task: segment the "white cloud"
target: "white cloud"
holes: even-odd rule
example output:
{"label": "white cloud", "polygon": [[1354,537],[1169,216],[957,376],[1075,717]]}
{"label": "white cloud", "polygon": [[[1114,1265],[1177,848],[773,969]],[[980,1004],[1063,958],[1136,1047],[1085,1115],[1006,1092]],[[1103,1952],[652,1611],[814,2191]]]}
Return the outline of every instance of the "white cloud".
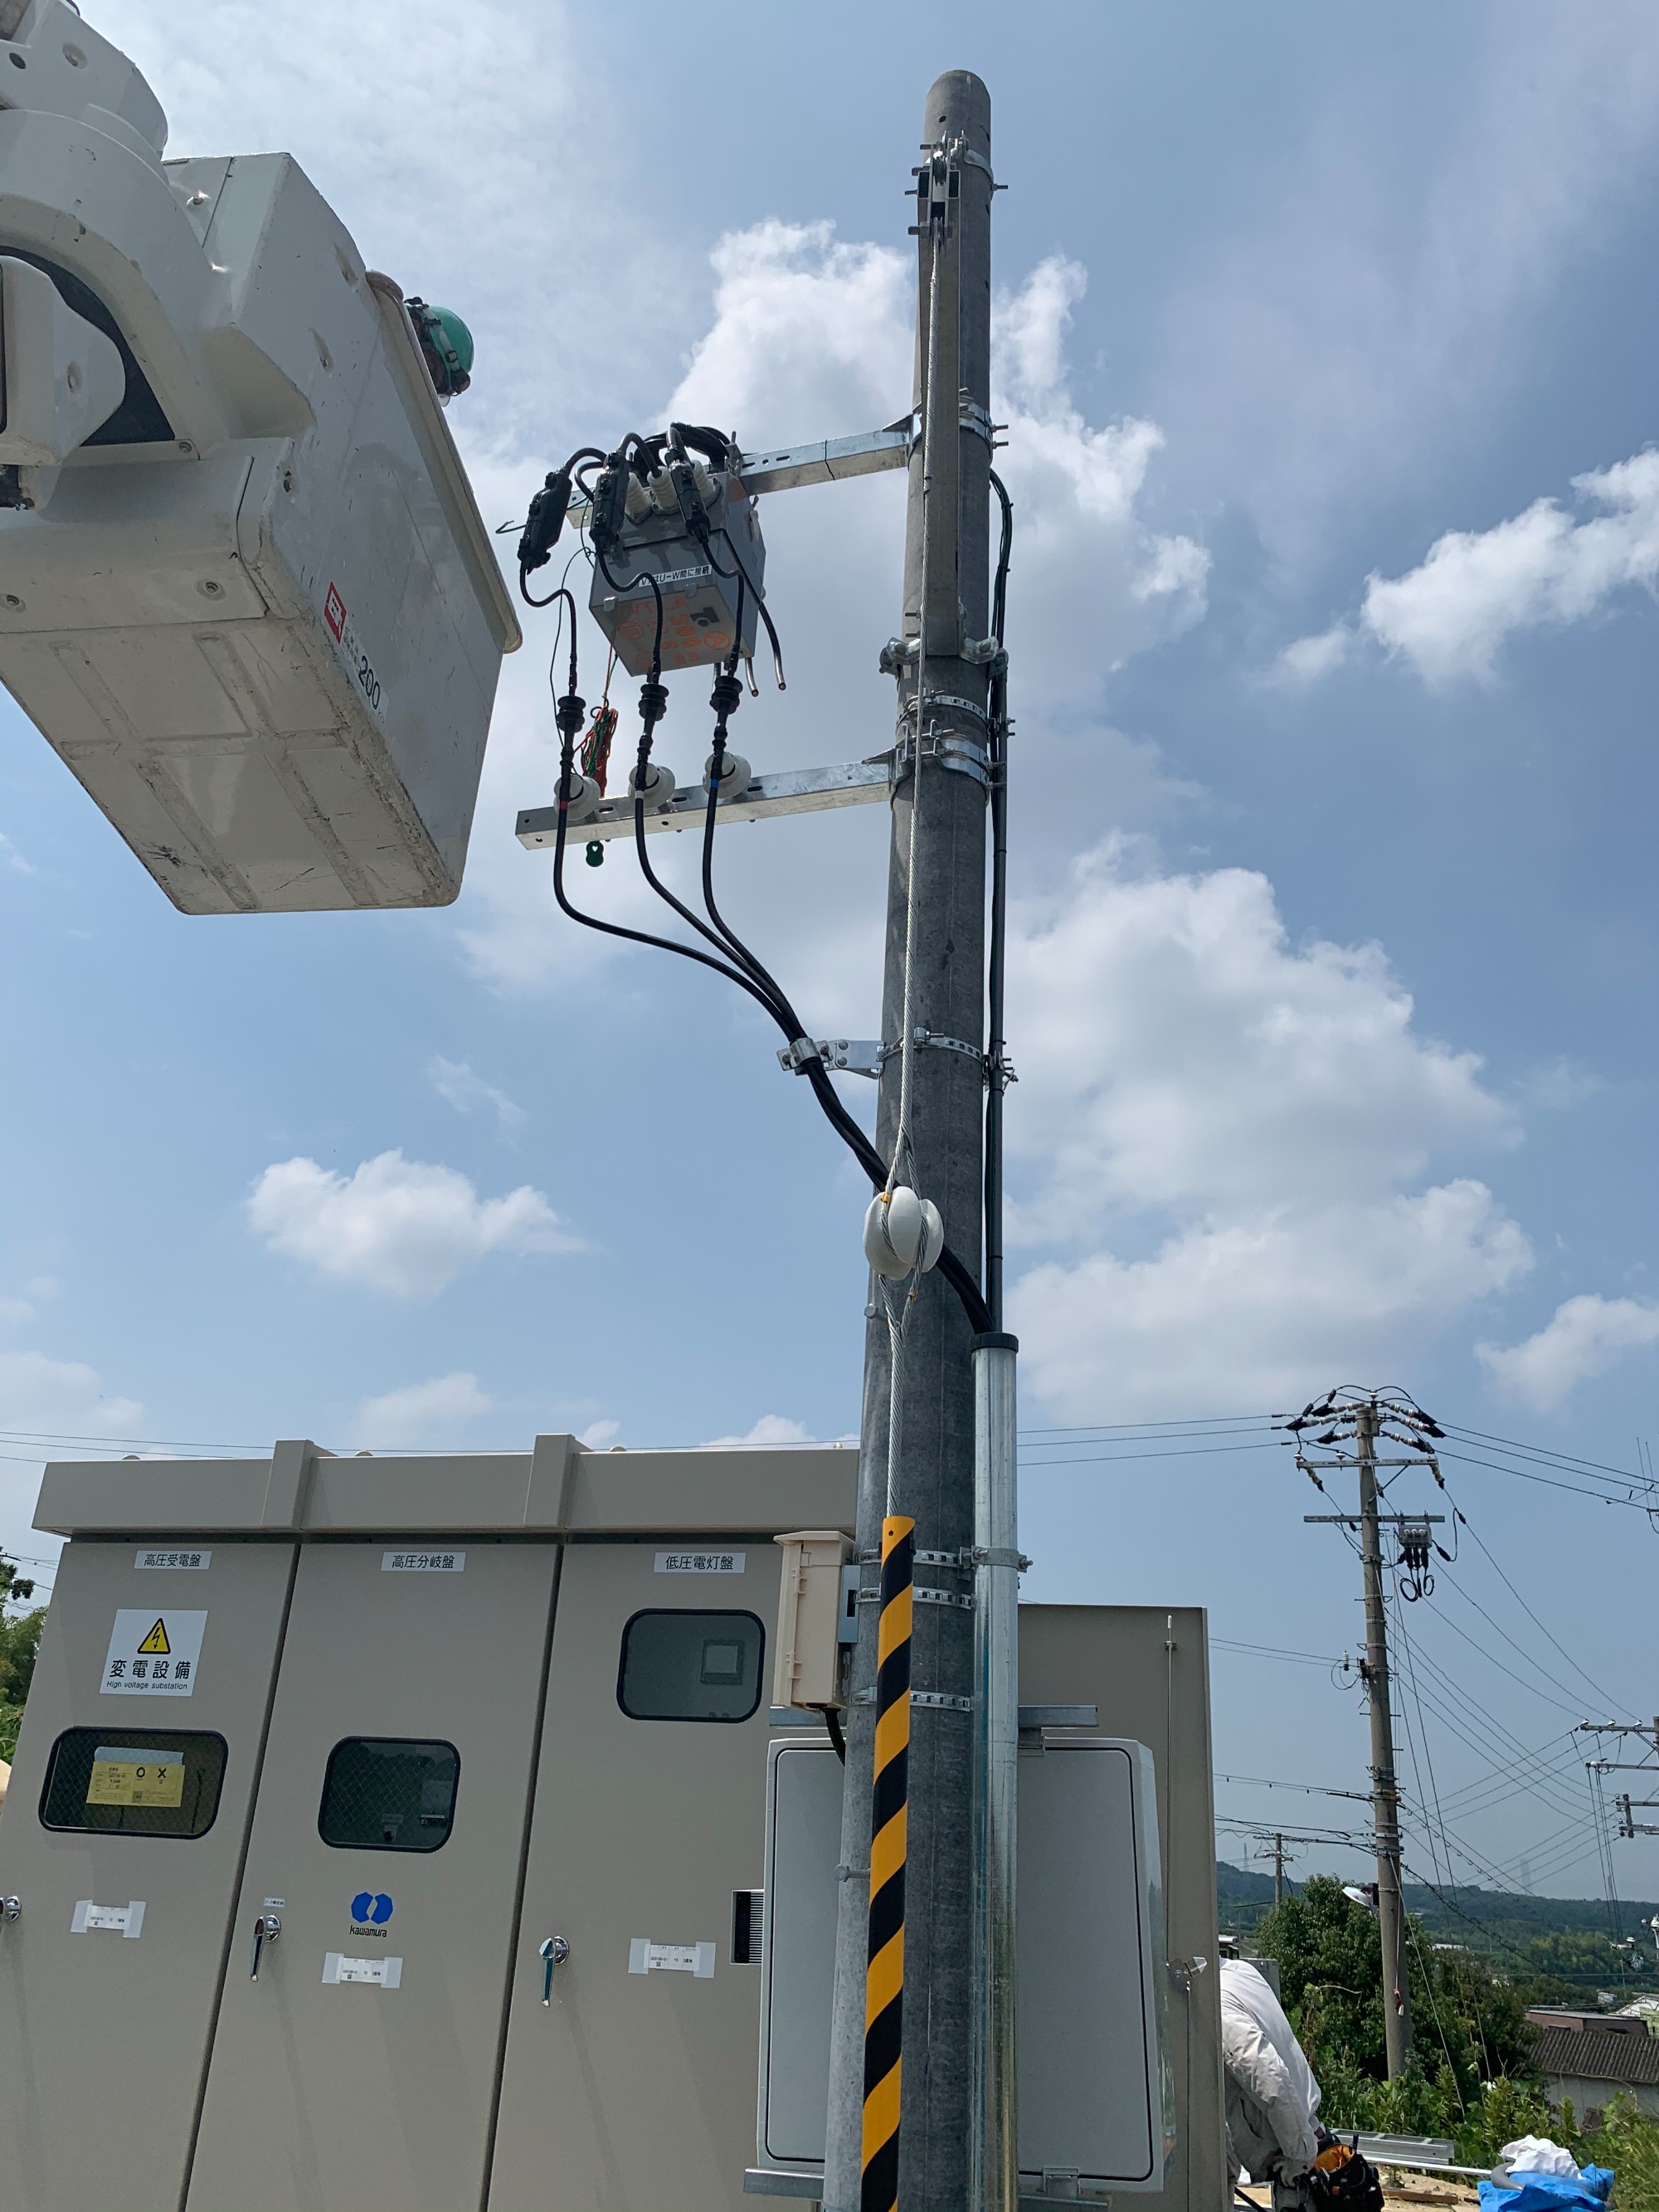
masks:
{"label": "white cloud", "polygon": [[566,1231],[540,1192],[526,1184],[496,1199],[482,1200],[469,1177],[452,1168],[407,1160],[398,1149],[364,1161],[349,1178],[303,1157],[271,1164],[259,1176],[246,1203],[249,1226],[275,1250],[305,1262],[326,1277],[412,1298],[434,1296],[461,1270],[493,1253],[532,1254],[580,1250],[580,1242]]}
{"label": "white cloud", "polygon": [[747,1432],[741,1435],[729,1435],[707,1441],[700,1449],[714,1450],[808,1443],[813,1441],[805,1424],[790,1418],[768,1413],[759,1418]]}
{"label": "white cloud", "polygon": [[132,1399],[106,1396],[96,1370],[83,1363],[55,1359],[36,1352],[0,1353],[0,1429],[53,1437],[131,1437],[143,1418],[143,1407]]}
{"label": "white cloud", "polygon": [[1320,939],[1293,949],[1266,878],[1240,868],[1176,877],[1131,872],[1123,846],[1112,842],[1076,865],[1058,894],[1020,904],[1008,975],[1022,1082],[1010,1136],[1039,1175],[1020,1212],[1023,1234],[1063,1237],[1115,1206],[1201,1208],[1352,1200],[1393,1193],[1447,1144],[1501,1141],[1512,1133],[1509,1110],[1479,1083],[1479,1060],[1417,1035],[1412,1000],[1376,945],[1345,948]]}
{"label": "white cloud", "polygon": [[453,1061],[439,1055],[428,1062],[428,1079],[439,1096],[457,1111],[465,1115],[486,1105],[495,1111],[503,1129],[519,1128],[526,1120],[525,1110],[505,1091],[483,1081],[465,1061]]}
{"label": "white cloud", "polygon": [[1169,1239],[1150,1259],[1128,1262],[1101,1252],[1072,1266],[1049,1262],[1023,1278],[1012,1302],[1032,1383],[1049,1405],[1084,1420],[1161,1413],[1286,1410],[1346,1374],[1379,1374],[1486,1297],[1510,1286],[1532,1264],[1528,1239],[1482,1183],[1464,1179],[1362,1206],[1297,1206],[1190,1228]]}
{"label": "white cloud", "polygon": [[1092,428],[1073,398],[1067,375],[1066,343],[1073,308],[1086,290],[1086,272],[1078,263],[1056,255],[1041,262],[1018,292],[1000,301],[994,319],[994,414],[1007,416],[1007,450],[999,461],[1018,513],[1023,699],[1041,698],[1062,668],[1066,688],[1094,690],[1103,671],[1143,647],[1180,634],[1204,615],[1210,556],[1196,539],[1152,531],[1139,512],[1152,464],[1165,440],[1156,423],[1133,417]]}
{"label": "white cloud", "polygon": [[475,1373],[456,1372],[364,1400],[353,1419],[352,1435],[359,1446],[374,1449],[426,1443],[435,1437],[442,1439],[494,1409],[495,1401],[481,1389]]}
{"label": "white cloud", "polygon": [[1523,631],[1581,622],[1601,611],[1622,590],[1639,586],[1651,592],[1659,580],[1659,452],[1649,449],[1607,469],[1577,476],[1572,487],[1586,506],[1601,510],[1577,521],[1556,500],[1545,498],[1485,532],[1449,531],[1435,542],[1420,566],[1395,579],[1370,576],[1357,620],[1294,643],[1281,658],[1280,670],[1289,677],[1310,682],[1331,671],[1364,636],[1408,663],[1431,687],[1441,690],[1458,679],[1492,682],[1498,653],[1508,639]]}
{"label": "white cloud", "polygon": [[1027,1273],[1010,1298],[1031,1351],[1027,1369],[1048,1403],[1080,1416],[1273,1406],[1346,1369],[1366,1371],[1517,1279],[1531,1262],[1528,1243],[1484,1184],[1464,1176],[1423,1188],[1433,1161],[1514,1141],[1512,1115],[1480,1082],[1479,1060],[1415,1033],[1412,1002],[1376,946],[1291,945],[1266,878],[1238,868],[1175,878],[1130,872],[1122,848],[1109,846],[1077,866],[1061,891],[1022,908],[1010,957],[1009,994],[1021,1079],[1008,1124],[1018,1171],[1010,1241],[1072,1248]]}
{"label": "white cloud", "polygon": [[1528,1105],[1545,1111],[1568,1111],[1603,1091],[1603,1079],[1592,1071],[1579,1066],[1559,1055],[1528,1070],[1518,1083],[1518,1093]]}
{"label": "white cloud", "polygon": [[12,839],[0,831],[0,867],[10,872],[26,876],[38,876],[41,872],[35,865],[26,859]]}
{"label": "white cloud", "polygon": [[1608,1299],[1595,1294],[1579,1294],[1562,1303],[1543,1328],[1512,1347],[1483,1344],[1476,1348],[1483,1367],[1501,1390],[1541,1413],[1562,1405],[1579,1382],[1607,1371],[1626,1353],[1659,1344],[1659,1306],[1625,1297]]}
{"label": "white cloud", "polygon": [[579,1433],[579,1441],[589,1449],[600,1450],[608,1448],[620,1433],[621,1423],[614,1419],[602,1418],[590,1424]]}

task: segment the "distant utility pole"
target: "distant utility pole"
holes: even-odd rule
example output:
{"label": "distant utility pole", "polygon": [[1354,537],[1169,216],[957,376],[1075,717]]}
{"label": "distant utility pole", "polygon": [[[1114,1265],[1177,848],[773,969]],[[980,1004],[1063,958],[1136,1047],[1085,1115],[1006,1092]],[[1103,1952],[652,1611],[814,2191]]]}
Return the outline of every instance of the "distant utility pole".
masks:
{"label": "distant utility pole", "polygon": [[[1659,1778],[1659,1718],[1656,1715],[1650,1725],[1587,1723],[1579,1724],[1577,1732],[1598,1736],[1607,1735],[1633,1740],[1647,1747],[1650,1756],[1637,1761],[1596,1760],[1586,1763],[1594,1789],[1596,1776],[1610,1771],[1630,1771],[1645,1774],[1650,1780]],[[1659,1835],[1659,1825],[1634,1820],[1634,1810],[1659,1809],[1659,1799],[1640,1799],[1627,1791],[1615,1795],[1614,1802],[1619,1816],[1618,1838],[1631,1840],[1638,1835]]]}
{"label": "distant utility pole", "polygon": [[[1399,1790],[1392,1725],[1389,1662],[1381,1523],[1407,1523],[1423,1531],[1445,1516],[1380,1512],[1376,1467],[1436,1466],[1430,1442],[1443,1431],[1407,1400],[1371,1393],[1337,1392],[1311,1406],[1287,1425],[1298,1437],[1297,1463],[1324,1490],[1318,1469],[1355,1468],[1358,1477],[1358,1515],[1307,1515],[1309,1522],[1334,1523],[1358,1530],[1364,1588],[1366,1654],[1361,1672],[1369,1696],[1371,1751],[1372,1803],[1377,1869],[1377,1893],[1387,2067],[1390,2081],[1403,2075],[1412,2044],[1409,1983],[1406,1954]],[[1303,1431],[1328,1424],[1313,1444],[1338,1446],[1335,1457],[1316,1461],[1307,1458]],[[1409,1456],[1378,1462],[1376,1448],[1380,1436],[1413,1448]],[[1351,1441],[1352,1454],[1340,1448]]]}
{"label": "distant utility pole", "polygon": [[1274,1838],[1273,1860],[1274,1863],[1274,1903],[1276,1907],[1282,1904],[1284,1897],[1285,1842],[1283,1834],[1276,1832]]}
{"label": "distant utility pole", "polygon": [[[976,1733],[991,1717],[990,1692],[975,1680],[975,1606],[988,1619],[986,1574],[1014,1581],[1012,1546],[994,1536],[975,1584],[975,1326],[939,1272],[901,1300],[897,1284],[878,1283],[867,1315],[857,1528],[861,1559],[883,1561],[883,1603],[863,1607],[848,1731],[824,2202],[828,2212],[955,2212],[1005,2203],[1016,2187],[1010,2080],[994,2088],[1002,2118],[988,2148],[976,2053],[985,2050],[980,1909],[975,1876]],[[915,202],[919,261],[915,443],[911,453],[902,621],[881,663],[898,685],[878,1144],[896,1178],[939,1207],[951,1249],[978,1275],[984,1203],[987,811],[994,767],[988,696],[997,655],[990,629],[990,100],[979,77],[952,70],[927,94]],[[1012,1961],[1005,1957],[997,2000],[1012,1999]],[[1014,1713],[1009,1709],[1005,1765],[1012,1782]],[[979,1342],[1011,1355],[1013,1340],[981,1334]]]}

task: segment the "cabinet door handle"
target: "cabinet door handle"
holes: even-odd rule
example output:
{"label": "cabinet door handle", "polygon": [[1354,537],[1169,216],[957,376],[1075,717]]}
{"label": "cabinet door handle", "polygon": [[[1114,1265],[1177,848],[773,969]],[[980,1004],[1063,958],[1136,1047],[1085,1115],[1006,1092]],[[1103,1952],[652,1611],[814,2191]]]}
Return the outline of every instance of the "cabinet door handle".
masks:
{"label": "cabinet door handle", "polygon": [[542,2002],[544,2006],[550,2005],[555,1969],[568,1958],[570,1946],[562,1936],[552,1936],[544,1940],[539,1947],[539,1954],[544,1963],[544,1984]]}
{"label": "cabinet door handle", "polygon": [[257,1916],[254,1924],[252,1957],[250,1979],[258,1980],[263,1951],[265,1946],[277,1941],[282,1930],[282,1920],[275,1912],[266,1911]]}

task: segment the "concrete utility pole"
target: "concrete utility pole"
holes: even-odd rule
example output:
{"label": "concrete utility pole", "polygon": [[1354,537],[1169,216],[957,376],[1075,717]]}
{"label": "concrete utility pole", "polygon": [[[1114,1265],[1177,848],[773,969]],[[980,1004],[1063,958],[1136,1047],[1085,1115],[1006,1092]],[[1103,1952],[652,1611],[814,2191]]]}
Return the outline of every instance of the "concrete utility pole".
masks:
{"label": "concrete utility pole", "polygon": [[1360,1537],[1364,1581],[1366,1649],[1364,1675],[1370,1702],[1373,1814],[1376,1835],[1383,2007],[1388,2074],[1391,2081],[1403,2075],[1412,2041],[1408,1976],[1405,1953],[1398,1785],[1392,1728],[1388,1643],[1376,1468],[1376,1407],[1373,1401],[1356,1408],[1355,1431],[1358,1462]]}
{"label": "concrete utility pole", "polygon": [[[897,776],[892,808],[883,1036],[904,1047],[884,1061],[877,1141],[913,1188],[939,1207],[951,1248],[976,1273],[981,1241],[987,817],[989,539],[990,103],[986,85],[968,71],[938,79],[927,100],[916,201],[919,273],[915,403],[921,429],[910,464],[902,633],[883,659],[898,678]],[[880,1553],[884,1519],[914,1521],[916,1598],[912,1626],[900,2081],[886,2080],[898,2126],[878,2173],[866,2154],[866,2023],[878,1607],[863,1607],[848,1735],[824,2204],[828,2212],[877,2212],[896,2199],[907,2212],[960,2212],[968,2199],[973,2072],[974,1614],[964,1603],[972,1576],[955,1563],[975,1542],[975,1397],[969,1319],[938,1273],[924,1278],[897,1353],[896,1464],[888,1465],[894,1361],[887,1314],[878,1299],[869,1315],[864,1384],[858,1541],[866,1563]],[[898,1127],[904,1059],[909,1060],[909,1125]]]}
{"label": "concrete utility pole", "polygon": [[1284,1896],[1284,1876],[1285,1861],[1284,1838],[1282,1833],[1276,1833],[1274,1838],[1274,1903],[1276,1907],[1282,1904]]}
{"label": "concrete utility pole", "polygon": [[[1379,1510],[1377,1468],[1429,1468],[1439,1480],[1434,1444],[1445,1432],[1403,1393],[1341,1389],[1329,1393],[1284,1425],[1297,1437],[1297,1463],[1323,1492],[1322,1469],[1358,1470],[1359,1512],[1304,1516],[1305,1520],[1358,1530],[1364,1583],[1366,1654],[1361,1671],[1370,1703],[1371,1795],[1377,1864],[1377,1897],[1388,2074],[1391,2081],[1404,2073],[1412,2040],[1404,1905],[1399,1790],[1393,1733],[1382,1522],[1392,1523],[1399,1538],[1407,1595],[1427,1595],[1433,1588],[1426,1570],[1431,1541],[1427,1532],[1443,1515]],[[1379,1462],[1376,1449],[1380,1436],[1406,1448],[1406,1455]],[[1337,1447],[1335,1457],[1313,1458],[1308,1453],[1322,1446]],[[1323,1433],[1305,1440],[1305,1431],[1323,1425]]]}

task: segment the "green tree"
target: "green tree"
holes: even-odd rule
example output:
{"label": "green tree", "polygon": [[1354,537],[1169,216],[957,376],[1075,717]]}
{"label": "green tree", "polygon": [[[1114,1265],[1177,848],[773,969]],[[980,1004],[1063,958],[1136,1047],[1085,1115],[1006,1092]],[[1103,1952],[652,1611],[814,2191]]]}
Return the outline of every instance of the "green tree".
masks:
{"label": "green tree", "polygon": [[1595,2163],[1613,2168],[1616,2177],[1615,2195],[1622,2212],[1659,2212],[1659,2124],[1642,2113],[1629,2095],[1620,2093],[1605,2108],[1601,2129],[1586,2147]]}
{"label": "green tree", "polygon": [[[1487,2080],[1531,2076],[1530,2044],[1520,1997],[1507,1978],[1482,1954],[1455,1948],[1438,1948],[1415,1917],[1407,1917],[1406,1945],[1415,2045],[1410,2071],[1402,2081],[1388,2085],[1379,1931],[1375,1914],[1351,1900],[1335,1878],[1316,1875],[1267,1915],[1258,1935],[1261,1951],[1279,1961],[1282,1997],[1336,2121],[1437,2133],[1459,2124]],[[1442,2121],[1430,2128],[1428,2116],[1437,2110]],[[1408,2112],[1424,2117],[1408,2126]]]}
{"label": "green tree", "polygon": [[24,1706],[32,1680],[45,1617],[44,1607],[20,1614],[5,1611],[7,1605],[33,1596],[33,1581],[19,1576],[15,1563],[0,1555],[0,1758],[9,1761],[14,1756]]}

